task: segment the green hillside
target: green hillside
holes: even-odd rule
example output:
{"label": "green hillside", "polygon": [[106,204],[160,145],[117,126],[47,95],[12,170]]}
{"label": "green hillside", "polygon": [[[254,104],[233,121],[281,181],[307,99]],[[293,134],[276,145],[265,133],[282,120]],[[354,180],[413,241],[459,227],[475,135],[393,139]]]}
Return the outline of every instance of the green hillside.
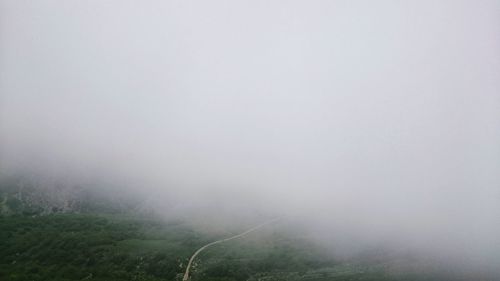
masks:
{"label": "green hillside", "polygon": [[[195,250],[209,242],[236,234],[222,229],[216,234],[208,234],[192,227],[182,221],[167,221],[142,213],[134,213],[133,208],[126,208],[127,204],[117,204],[111,200],[80,191],[78,195],[87,194],[81,197],[68,196],[58,200],[50,200],[51,193],[44,193],[32,186],[24,184],[4,184],[0,187],[0,280],[16,281],[67,280],[180,280],[190,257]],[[445,277],[432,274],[402,274],[388,270],[389,265],[399,261],[383,257],[371,258],[352,258],[348,260],[335,259],[320,245],[311,243],[300,234],[287,228],[286,223],[278,222],[239,239],[219,244],[204,251],[195,261],[192,271],[192,281],[293,280],[445,280]]]}

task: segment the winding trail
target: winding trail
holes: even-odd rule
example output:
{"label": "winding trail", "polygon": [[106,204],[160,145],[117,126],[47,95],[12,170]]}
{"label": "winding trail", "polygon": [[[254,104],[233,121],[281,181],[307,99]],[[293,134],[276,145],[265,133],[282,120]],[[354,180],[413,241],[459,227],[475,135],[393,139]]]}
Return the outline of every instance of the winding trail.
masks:
{"label": "winding trail", "polygon": [[200,248],[193,254],[189,260],[187,267],[182,280],[184,281],[188,281],[189,277],[190,268],[193,262],[197,255],[205,249],[213,245],[239,238],[248,234],[268,224],[278,220],[278,218],[277,218],[270,220],[254,227],[234,236],[209,243]]}

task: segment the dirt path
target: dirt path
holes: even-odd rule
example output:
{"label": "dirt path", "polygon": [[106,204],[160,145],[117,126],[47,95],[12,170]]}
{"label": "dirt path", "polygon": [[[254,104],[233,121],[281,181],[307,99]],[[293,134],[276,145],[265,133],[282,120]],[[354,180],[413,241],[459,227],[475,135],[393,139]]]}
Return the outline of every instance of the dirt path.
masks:
{"label": "dirt path", "polygon": [[274,219],[269,221],[268,221],[243,232],[234,236],[227,238],[215,241],[205,245],[197,250],[191,257],[186,268],[186,270],[182,280],[187,281],[189,278],[189,274],[190,268],[193,262],[197,255],[205,249],[213,245],[217,244],[231,240],[242,237],[268,224],[277,220],[279,219]]}

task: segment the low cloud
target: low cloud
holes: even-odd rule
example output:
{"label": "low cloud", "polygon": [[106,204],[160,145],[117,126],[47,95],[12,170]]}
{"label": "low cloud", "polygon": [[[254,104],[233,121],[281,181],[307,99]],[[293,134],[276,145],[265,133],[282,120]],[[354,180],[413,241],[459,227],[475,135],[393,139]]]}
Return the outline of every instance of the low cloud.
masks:
{"label": "low cloud", "polygon": [[500,79],[499,3],[487,0],[480,5],[465,1],[351,3],[347,1],[257,1],[247,2],[221,1],[198,3],[186,1],[155,1],[139,4],[126,1],[99,2],[5,1],[0,4],[0,161],[2,171],[67,179],[78,182],[106,179],[127,190],[162,200],[159,210],[211,210],[215,213],[231,213],[234,218],[253,215],[285,217],[310,232],[311,236],[337,249],[381,245],[391,248],[405,247],[438,260],[493,269],[500,257],[500,172]]}

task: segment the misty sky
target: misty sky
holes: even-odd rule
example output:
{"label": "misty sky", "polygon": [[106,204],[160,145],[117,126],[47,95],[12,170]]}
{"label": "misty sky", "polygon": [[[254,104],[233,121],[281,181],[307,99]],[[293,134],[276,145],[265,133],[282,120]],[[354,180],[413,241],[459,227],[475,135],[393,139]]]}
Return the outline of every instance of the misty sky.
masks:
{"label": "misty sky", "polygon": [[139,184],[126,187],[138,192],[153,191],[169,199],[190,195],[184,204],[195,206],[204,200],[215,200],[221,205],[253,206],[264,212],[283,214],[311,221],[328,238],[340,228],[369,233],[377,239],[399,239],[425,250],[463,255],[463,260],[500,263],[500,1],[140,1],[0,1],[0,168],[19,173],[41,172],[55,176],[123,178]]}

